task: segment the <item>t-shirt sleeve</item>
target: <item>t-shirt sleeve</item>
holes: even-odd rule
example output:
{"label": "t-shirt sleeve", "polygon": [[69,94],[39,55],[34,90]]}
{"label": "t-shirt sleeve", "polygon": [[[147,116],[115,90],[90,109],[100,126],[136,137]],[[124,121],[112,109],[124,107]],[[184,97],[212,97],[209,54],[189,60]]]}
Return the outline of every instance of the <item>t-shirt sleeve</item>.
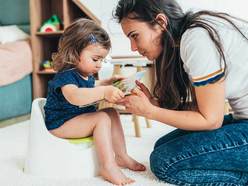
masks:
{"label": "t-shirt sleeve", "polygon": [[190,79],[194,87],[195,86],[201,86],[218,81],[220,79],[224,76],[224,63],[214,43],[211,39],[206,29],[200,28],[194,28],[189,30],[188,30],[183,34],[182,39],[180,45],[180,53],[183,63],[184,68]]}
{"label": "t-shirt sleeve", "polygon": [[63,72],[56,74],[56,76],[53,81],[52,84],[54,85],[52,86],[55,91],[59,90],[59,89],[65,85],[72,84],[76,85],[77,87],[78,85],[78,83],[76,79],[73,75],[73,73],[67,72]]}

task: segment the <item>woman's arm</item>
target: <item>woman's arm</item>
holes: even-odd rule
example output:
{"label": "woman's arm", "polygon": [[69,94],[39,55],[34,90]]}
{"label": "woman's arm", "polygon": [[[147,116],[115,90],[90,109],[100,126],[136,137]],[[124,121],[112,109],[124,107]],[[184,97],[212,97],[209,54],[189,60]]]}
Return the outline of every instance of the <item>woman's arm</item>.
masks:
{"label": "woman's arm", "polygon": [[66,85],[61,88],[62,92],[64,96],[68,102],[74,105],[79,105],[77,106],[86,105],[104,99],[108,100],[110,102],[115,102],[119,99],[120,99],[124,97],[124,93],[117,88],[112,86],[100,86],[92,88],[79,88],[76,86],[72,84],[68,85]]}
{"label": "woman's arm", "polygon": [[222,123],[224,114],[225,95],[224,86],[224,81],[204,86],[195,88],[197,103],[198,107],[198,111],[178,111],[161,108],[157,106],[152,105],[146,97],[142,92],[138,90],[139,92],[137,96],[130,96],[126,102],[128,111],[141,115],[150,119],[159,121],[166,124],[182,129],[187,130],[210,130],[215,129],[220,127]]}
{"label": "woman's arm", "polygon": [[150,92],[150,90],[141,82],[136,80],[136,83],[137,85],[140,89],[146,96],[153,105],[158,106],[159,106],[158,100],[154,98]]}

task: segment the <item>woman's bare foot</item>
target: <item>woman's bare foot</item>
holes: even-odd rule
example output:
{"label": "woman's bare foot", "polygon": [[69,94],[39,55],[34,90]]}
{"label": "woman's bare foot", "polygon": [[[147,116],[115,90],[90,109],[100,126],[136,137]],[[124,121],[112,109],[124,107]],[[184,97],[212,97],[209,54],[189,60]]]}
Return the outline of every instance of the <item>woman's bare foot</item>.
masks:
{"label": "woman's bare foot", "polygon": [[126,154],[122,156],[117,156],[117,154],[115,158],[118,165],[122,167],[127,168],[134,171],[145,171],[146,169],[146,167],[142,164],[138,162]]}
{"label": "woman's bare foot", "polygon": [[130,184],[134,182],[134,180],[125,176],[118,167],[117,165],[105,165],[107,166],[102,166],[100,169],[100,175],[106,180],[114,184],[115,185],[122,186],[128,184]]}

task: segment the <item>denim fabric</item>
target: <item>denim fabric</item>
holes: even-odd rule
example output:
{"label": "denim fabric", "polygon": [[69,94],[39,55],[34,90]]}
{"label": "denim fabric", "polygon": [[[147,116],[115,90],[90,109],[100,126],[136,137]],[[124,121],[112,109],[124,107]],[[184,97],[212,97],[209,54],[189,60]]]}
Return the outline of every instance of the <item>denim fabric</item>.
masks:
{"label": "denim fabric", "polygon": [[208,131],[186,131],[178,129],[164,136],[157,141],[150,157],[150,165],[152,171],[158,179],[171,184],[187,186],[243,186],[248,185],[248,120],[234,120],[230,114],[224,118],[222,127],[216,130]]}

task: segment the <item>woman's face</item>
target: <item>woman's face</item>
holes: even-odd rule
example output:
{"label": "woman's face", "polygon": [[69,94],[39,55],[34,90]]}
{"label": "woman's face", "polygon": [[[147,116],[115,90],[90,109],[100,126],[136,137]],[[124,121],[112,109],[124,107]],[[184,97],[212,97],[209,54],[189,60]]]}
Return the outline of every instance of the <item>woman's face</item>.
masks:
{"label": "woman's face", "polygon": [[131,50],[134,51],[138,51],[141,55],[146,57],[150,60],[152,61],[158,58],[162,51],[162,46],[161,42],[162,38],[163,30],[157,23],[153,26],[149,25],[148,23],[133,19],[125,18],[121,21],[121,26],[124,33],[130,40],[131,46]]}

